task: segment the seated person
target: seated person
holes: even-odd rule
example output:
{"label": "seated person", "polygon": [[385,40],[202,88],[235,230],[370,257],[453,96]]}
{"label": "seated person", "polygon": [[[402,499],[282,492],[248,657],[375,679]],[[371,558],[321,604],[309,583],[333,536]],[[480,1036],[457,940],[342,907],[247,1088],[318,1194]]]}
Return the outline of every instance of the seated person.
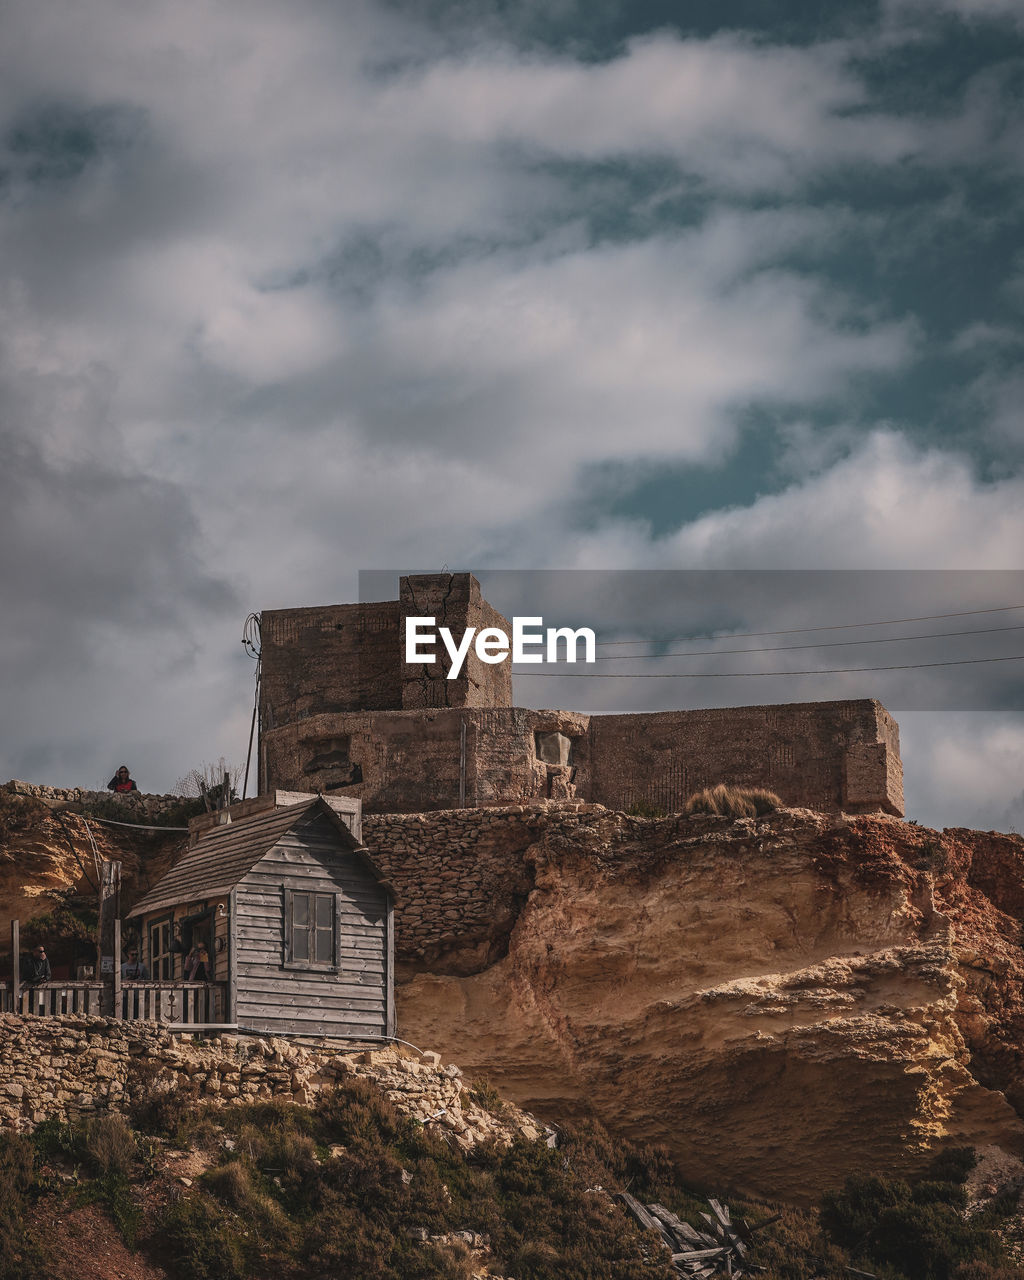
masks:
{"label": "seated person", "polygon": [[107,789],[121,793],[136,791],[137,787],[135,781],[131,778],[127,765],[121,765],[118,769],[114,776],[107,785]]}
{"label": "seated person", "polygon": [[40,944],[28,955],[23,956],[21,963],[21,981],[28,985],[36,985],[40,983],[50,982],[52,979],[50,966],[44,946]]}

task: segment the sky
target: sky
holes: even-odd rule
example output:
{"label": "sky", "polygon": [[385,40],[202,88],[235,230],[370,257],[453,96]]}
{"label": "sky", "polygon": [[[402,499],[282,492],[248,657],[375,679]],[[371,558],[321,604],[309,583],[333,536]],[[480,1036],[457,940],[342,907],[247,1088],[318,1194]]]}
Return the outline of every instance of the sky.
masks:
{"label": "sky", "polygon": [[[842,598],[840,570],[958,570],[945,599],[929,576],[925,614],[1024,604],[985,573],[1024,569],[1024,10],[1017,0],[677,0],[376,0],[217,0],[0,0],[0,778],[100,787],[124,759],[144,790],[162,791],[202,762],[245,760],[254,670],[239,640],[250,611],[358,599],[360,570],[475,570],[506,614],[531,594],[499,598],[500,571],[829,570],[827,592],[797,609],[802,626],[918,616],[891,591]],[[932,824],[1022,829],[1024,736],[1018,663],[982,695],[959,667],[933,698],[858,676],[857,695],[882,696],[901,721],[909,815]],[[556,688],[578,710],[736,703],[741,694],[690,682],[582,680]],[[732,634],[785,627],[790,603],[738,601],[727,621]],[[774,701],[849,695],[845,677],[774,682]],[[517,680],[522,705],[551,705],[554,684]],[[880,651],[855,649],[848,664],[811,651],[815,667],[867,665]],[[894,645],[926,662],[935,650]],[[1011,631],[1001,653],[1024,652]]]}

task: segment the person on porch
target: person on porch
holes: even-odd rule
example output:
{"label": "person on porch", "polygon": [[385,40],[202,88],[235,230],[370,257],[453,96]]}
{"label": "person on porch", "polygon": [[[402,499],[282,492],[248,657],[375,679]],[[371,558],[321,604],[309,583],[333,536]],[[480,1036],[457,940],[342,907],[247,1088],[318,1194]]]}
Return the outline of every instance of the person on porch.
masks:
{"label": "person on porch", "polygon": [[31,953],[22,957],[21,966],[21,982],[27,985],[36,985],[53,980],[51,970],[45,947],[40,943]]}

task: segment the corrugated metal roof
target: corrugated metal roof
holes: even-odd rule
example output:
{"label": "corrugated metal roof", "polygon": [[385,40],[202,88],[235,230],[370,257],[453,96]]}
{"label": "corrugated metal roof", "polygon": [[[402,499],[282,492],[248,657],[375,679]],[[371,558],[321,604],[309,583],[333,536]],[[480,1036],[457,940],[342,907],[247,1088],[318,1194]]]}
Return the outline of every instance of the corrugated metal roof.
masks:
{"label": "corrugated metal roof", "polygon": [[320,797],[305,803],[262,812],[213,829],[201,836],[197,842],[127,914],[132,917],[160,908],[228,893],[287,832],[315,808],[329,816],[342,835],[348,837],[352,850],[359,850],[366,862],[373,865],[344,824]]}

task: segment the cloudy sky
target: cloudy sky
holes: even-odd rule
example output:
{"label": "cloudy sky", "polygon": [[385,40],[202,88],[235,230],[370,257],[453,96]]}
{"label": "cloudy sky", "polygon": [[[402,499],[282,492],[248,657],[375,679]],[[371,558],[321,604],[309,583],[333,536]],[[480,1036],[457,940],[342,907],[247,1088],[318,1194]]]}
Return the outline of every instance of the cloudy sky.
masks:
{"label": "cloudy sky", "polygon": [[[335,0],[138,0],[0,0],[0,558],[3,580],[1,776],[99,786],[125,758],[144,789],[161,790],[201,761],[244,758],[254,674],[238,640],[250,610],[358,599],[360,570],[385,567],[500,569],[1016,570],[1024,547],[1024,11],[1017,0],[681,0]],[[925,822],[1004,827],[1024,824],[1024,716],[949,690],[902,715],[909,813]],[[651,706],[653,682],[579,681],[570,691],[579,708]],[[899,599],[858,597],[844,617],[833,587],[800,624],[886,620]],[[921,613],[1021,604],[979,583]],[[777,681],[774,698],[846,696],[847,685]],[[733,631],[764,630],[765,614],[736,609]],[[673,705],[705,705],[714,698],[676,682]],[[539,682],[519,682],[519,702],[551,705]],[[841,664],[810,651],[807,666],[865,666],[876,649]],[[1011,631],[1000,653],[1024,652]]]}

